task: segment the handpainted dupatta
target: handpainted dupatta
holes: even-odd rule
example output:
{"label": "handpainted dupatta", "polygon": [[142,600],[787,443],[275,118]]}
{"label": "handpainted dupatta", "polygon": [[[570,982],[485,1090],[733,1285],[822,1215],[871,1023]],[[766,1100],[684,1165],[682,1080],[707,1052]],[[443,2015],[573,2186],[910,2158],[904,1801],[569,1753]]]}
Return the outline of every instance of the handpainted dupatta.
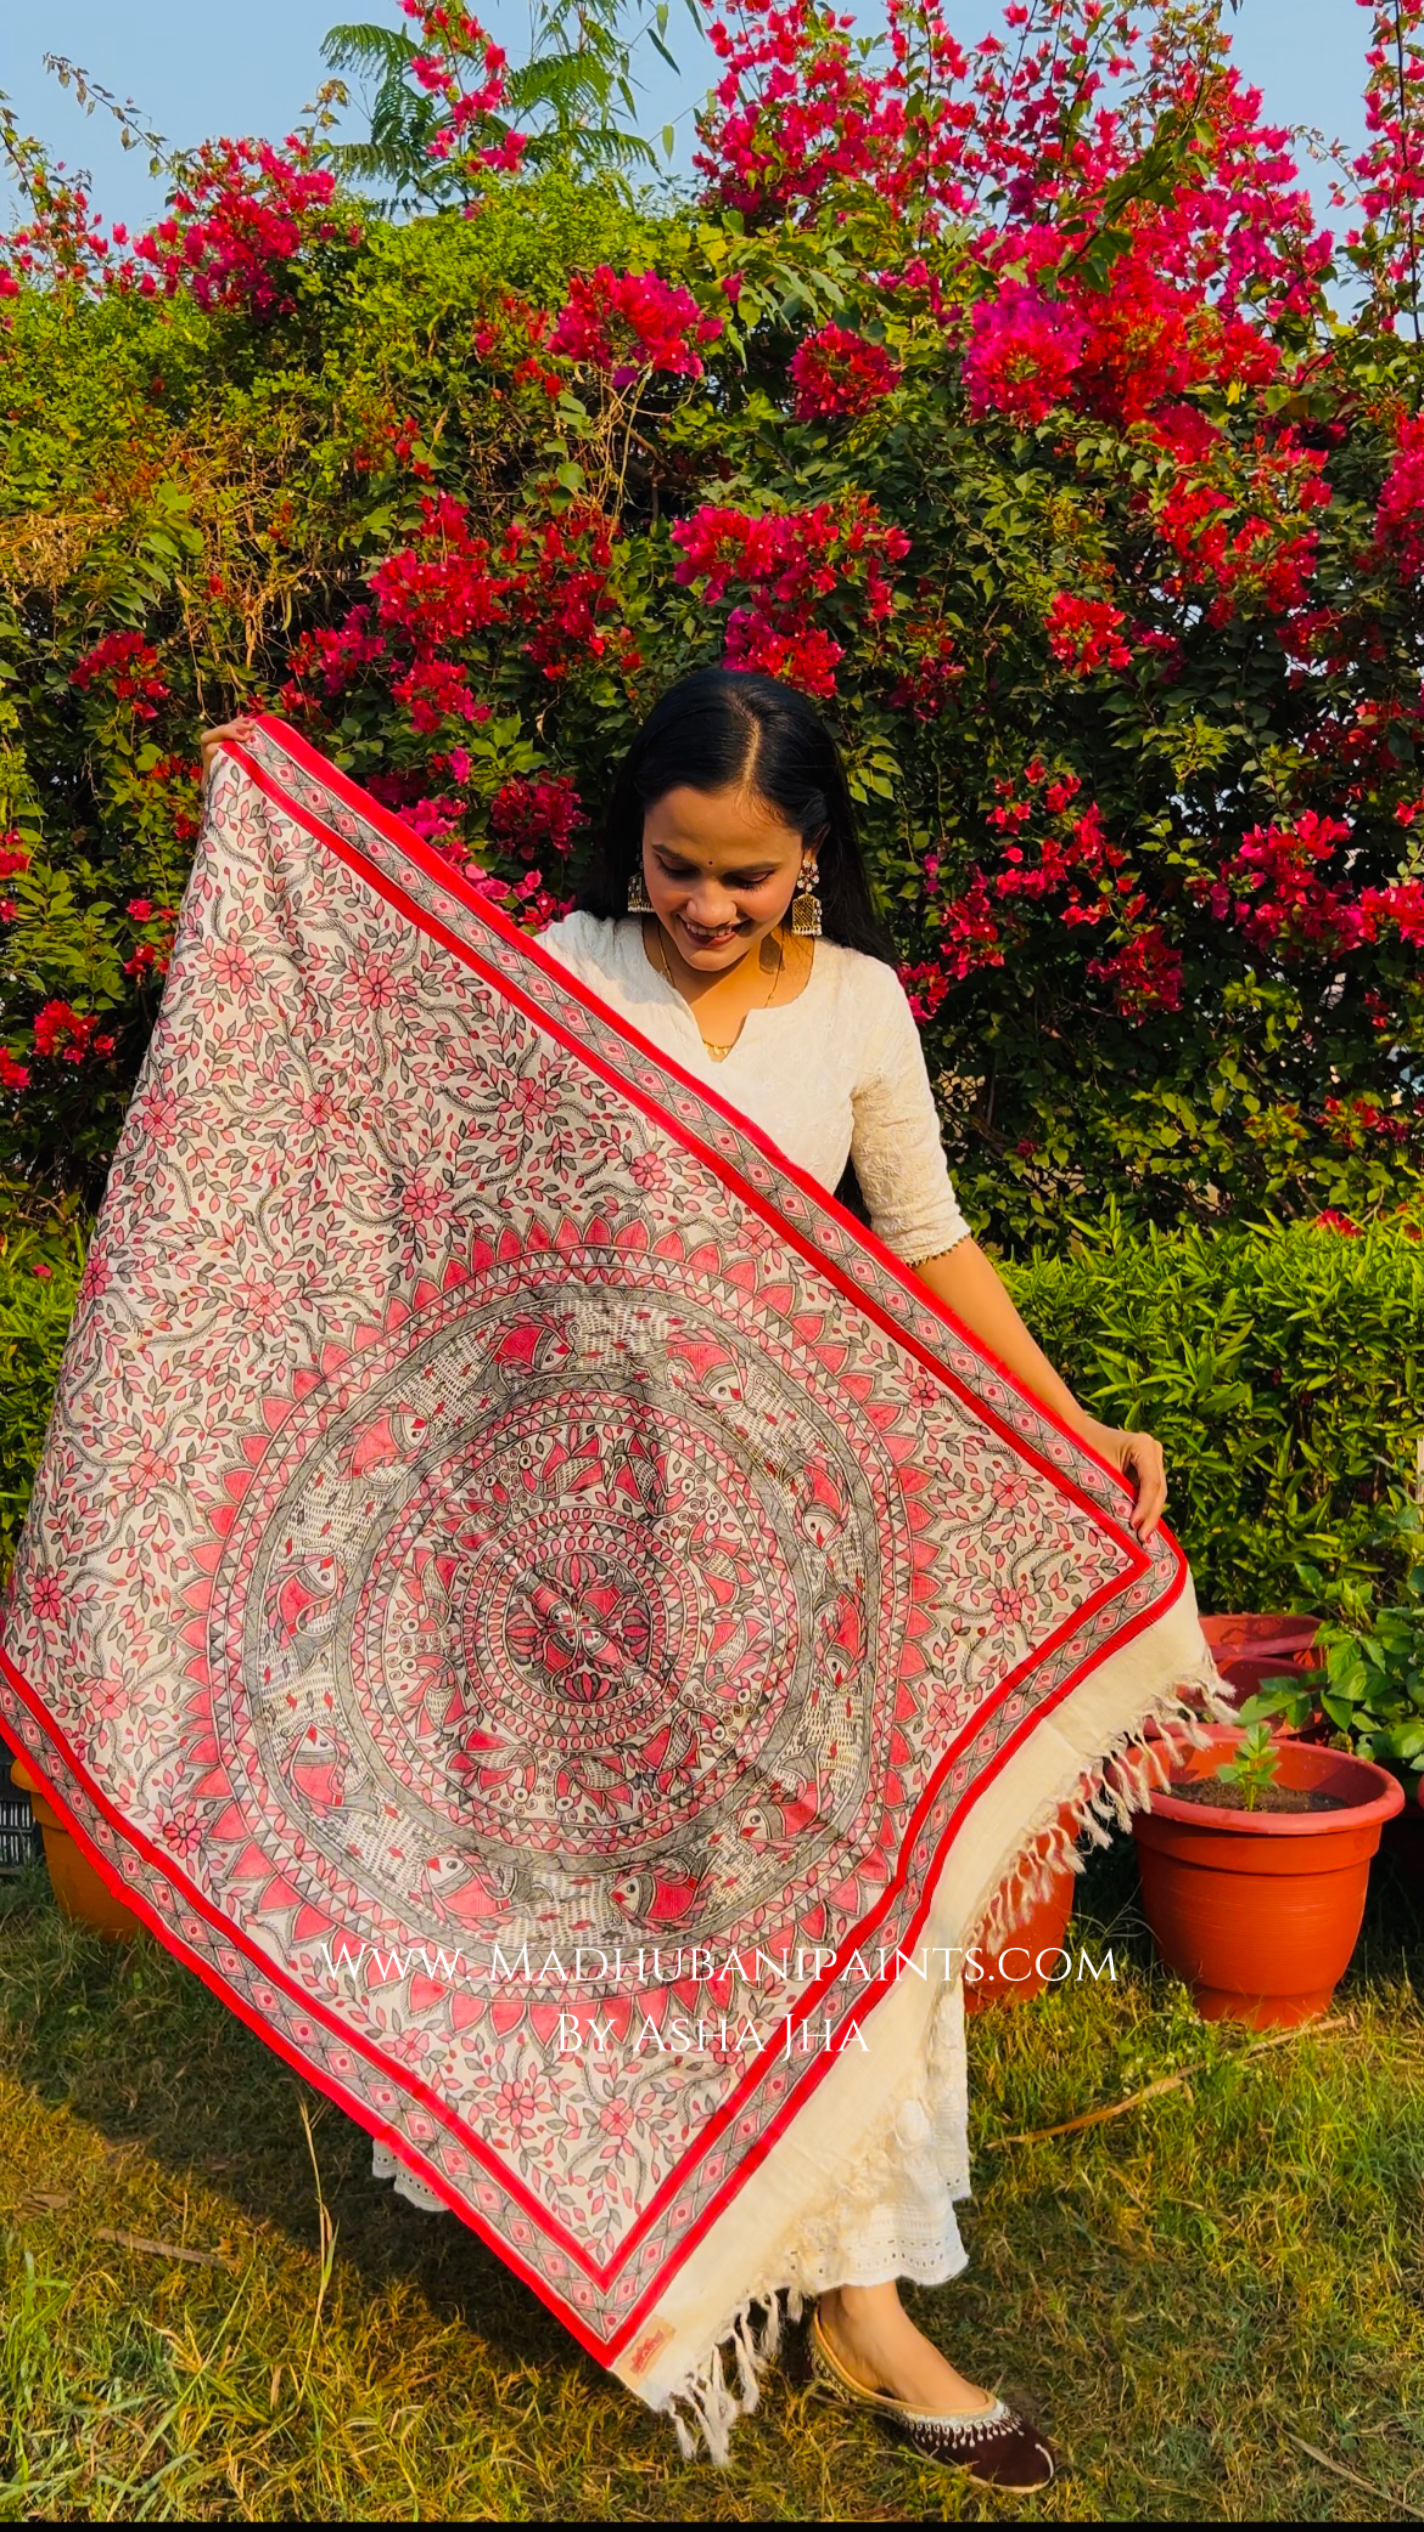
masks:
{"label": "handpainted dupatta", "polygon": [[[1142,1548],[1127,1525],[1130,1489],[978,1349],[902,1265],[736,1112],[639,1037],[425,845],[276,720],[219,761],[161,1011],[97,1223],[5,1619],[0,1718],[115,1889],[249,2024],[435,2188],[555,2310],[586,2349],[655,2407],[691,2401],[719,2454],[797,2276],[797,2236],[887,2137],[904,2071],[922,2062],[943,1983],[1071,1834],[1140,1799],[1164,1748],[1149,1720],[1195,1736],[1177,1692],[1212,1675],[1184,1556],[1165,1531]],[[735,2332],[743,2376],[730,2390],[716,2351]]]}

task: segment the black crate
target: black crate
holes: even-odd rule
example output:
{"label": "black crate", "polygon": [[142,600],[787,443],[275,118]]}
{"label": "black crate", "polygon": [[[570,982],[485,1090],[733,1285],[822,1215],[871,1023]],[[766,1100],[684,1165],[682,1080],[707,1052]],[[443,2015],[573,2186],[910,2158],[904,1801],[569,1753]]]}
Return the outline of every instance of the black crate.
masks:
{"label": "black crate", "polygon": [[27,1794],[14,1785],[11,1776],[11,1752],[0,1741],[0,1874],[14,1874],[43,1853],[42,1837]]}

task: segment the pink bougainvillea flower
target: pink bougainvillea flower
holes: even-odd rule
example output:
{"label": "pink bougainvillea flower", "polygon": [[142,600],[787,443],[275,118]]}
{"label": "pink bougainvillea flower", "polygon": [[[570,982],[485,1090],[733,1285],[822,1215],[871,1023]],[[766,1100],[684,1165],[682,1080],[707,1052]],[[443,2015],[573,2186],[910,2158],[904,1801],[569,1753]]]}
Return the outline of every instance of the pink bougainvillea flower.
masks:
{"label": "pink bougainvillea flower", "polygon": [[1391,932],[1405,945],[1415,949],[1424,948],[1424,878],[1414,876],[1396,880],[1382,887],[1363,889],[1358,900],[1359,914],[1368,929],[1362,937],[1384,938]]}
{"label": "pink bougainvillea flower", "polygon": [[725,666],[757,671],[783,679],[825,699],[835,695],[835,670],[845,655],[843,648],[825,629],[812,626],[780,629],[755,609],[735,609],[728,621],[724,653]]}
{"label": "pink bougainvillea flower", "polygon": [[629,384],[645,369],[697,378],[704,372],[697,346],[715,340],[724,330],[722,318],[702,316],[690,291],[662,281],[653,270],[619,275],[605,262],[591,274],[571,277],[568,297],[555,322],[547,347],[552,351],[610,372],[615,388]]}
{"label": "pink bougainvillea flower", "polygon": [[1159,923],[1149,922],[1134,930],[1119,948],[1103,958],[1089,961],[1089,972],[1110,987],[1120,1016],[1139,1024],[1154,1014],[1180,1011],[1183,998],[1183,970],[1180,952],[1168,941]]}
{"label": "pink bougainvillea flower", "polygon": [[674,576],[680,584],[700,584],[703,599],[714,604],[739,587],[751,602],[734,607],[727,627],[726,664],[759,668],[805,685],[807,690],[829,698],[844,645],[830,627],[817,621],[818,608],[834,599],[842,619],[849,608],[871,625],[891,614],[895,594],[887,566],[897,564],[911,550],[908,534],[883,519],[868,496],[852,493],[802,511],[751,515],[709,503],[671,527],[672,542],[681,549]]}
{"label": "pink bougainvillea flower", "polygon": [[224,138],[204,142],[187,159],[182,183],[171,193],[168,215],[136,241],[131,255],[113,271],[113,287],[143,295],[188,293],[200,308],[236,311],[265,320],[295,309],[296,266],[304,249],[352,234],[351,222],[341,220],[332,208],[337,182],[330,170],[312,165],[308,144],[293,136],[281,152],[264,141]]}
{"label": "pink bougainvillea flower", "polygon": [[1405,416],[1399,427],[1395,456],[1382,488],[1376,512],[1375,535],[1377,553],[1405,579],[1418,579],[1424,572],[1424,415]]}
{"label": "pink bougainvillea flower", "polygon": [[490,808],[490,830],[506,846],[528,862],[548,848],[565,857],[571,850],[577,828],[588,822],[577,792],[567,776],[509,778],[503,783]]}
{"label": "pink bougainvillea flower", "polygon": [[795,391],[794,410],[797,420],[855,416],[866,413],[890,393],[902,377],[901,367],[885,348],[842,326],[830,323],[802,341],[787,367]]}
{"label": "pink bougainvillea flower", "polygon": [[921,721],[938,720],[967,671],[954,635],[936,627],[912,624],[906,628],[906,647],[924,643],[911,667],[890,686],[886,699],[891,710],[909,710]]}
{"label": "pink bougainvillea flower", "polygon": [[1349,822],[1304,811],[1294,820],[1250,828],[1222,870],[1226,904],[1231,904],[1240,930],[1255,947],[1284,956],[1335,956],[1360,946],[1375,936],[1379,910],[1373,891],[1353,896],[1347,885],[1326,881],[1320,868],[1352,834]]}
{"label": "pink bougainvillea flower", "polygon": [[53,998],[36,1014],[33,1024],[33,1036],[36,1055],[81,1064],[89,1054],[102,1059],[114,1053],[116,1041],[112,1034],[101,1032],[99,1013],[80,1013],[67,1003]]}
{"label": "pink bougainvillea flower", "polygon": [[86,693],[97,687],[117,700],[129,702],[136,718],[148,720],[155,719],[158,705],[169,698],[170,690],[160,672],[157,651],[137,632],[117,631],[106,634],[71,670],[71,682]]}
{"label": "pink bougainvillea flower", "polygon": [[1004,282],[996,298],[974,307],[970,345],[964,356],[963,375],[968,409],[976,418],[995,411],[1022,425],[1040,424],[1067,393],[1086,338],[1086,327],[1067,305],[1022,282]]}
{"label": "pink bougainvillea flower", "polygon": [[1078,598],[1063,590],[1052,599],[1045,621],[1052,657],[1080,678],[1103,668],[1116,671],[1130,666],[1133,655],[1131,646],[1120,637],[1126,619],[1123,611],[1106,602]]}
{"label": "pink bougainvillea flower", "polygon": [[438,164],[462,164],[471,174],[478,168],[493,173],[516,173],[528,146],[528,136],[501,125],[498,109],[506,102],[508,56],[460,0],[400,0],[404,15],[415,24],[420,49],[410,63],[412,77],[438,108],[435,129],[427,144],[429,157]]}

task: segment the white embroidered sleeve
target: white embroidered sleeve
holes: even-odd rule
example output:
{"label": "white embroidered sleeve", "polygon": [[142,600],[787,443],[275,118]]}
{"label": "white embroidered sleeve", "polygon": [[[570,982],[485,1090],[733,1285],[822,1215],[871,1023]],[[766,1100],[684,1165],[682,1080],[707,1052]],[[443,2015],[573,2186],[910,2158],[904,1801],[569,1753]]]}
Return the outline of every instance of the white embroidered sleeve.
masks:
{"label": "white embroidered sleeve", "polygon": [[918,1030],[902,985],[888,968],[878,966],[875,1021],[867,1030],[867,1064],[853,1097],[852,1159],[876,1234],[907,1263],[914,1265],[953,1247],[970,1232],[953,1188]]}

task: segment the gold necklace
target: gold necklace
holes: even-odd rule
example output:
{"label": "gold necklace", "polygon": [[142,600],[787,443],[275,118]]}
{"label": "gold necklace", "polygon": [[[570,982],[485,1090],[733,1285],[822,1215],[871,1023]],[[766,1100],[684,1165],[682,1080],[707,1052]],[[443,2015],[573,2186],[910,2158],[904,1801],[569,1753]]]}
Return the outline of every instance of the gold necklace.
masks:
{"label": "gold necklace", "polygon": [[[679,991],[668,963],[660,923],[655,923],[655,940],[662,971],[675,992]],[[764,1005],[755,1008],[769,1008],[779,987],[784,967],[784,943],[779,930],[777,931],[778,963],[771,991]],[[702,1039],[705,1051],[712,1060],[721,1062],[732,1052],[737,1040],[724,1043],[710,1041]]]}

